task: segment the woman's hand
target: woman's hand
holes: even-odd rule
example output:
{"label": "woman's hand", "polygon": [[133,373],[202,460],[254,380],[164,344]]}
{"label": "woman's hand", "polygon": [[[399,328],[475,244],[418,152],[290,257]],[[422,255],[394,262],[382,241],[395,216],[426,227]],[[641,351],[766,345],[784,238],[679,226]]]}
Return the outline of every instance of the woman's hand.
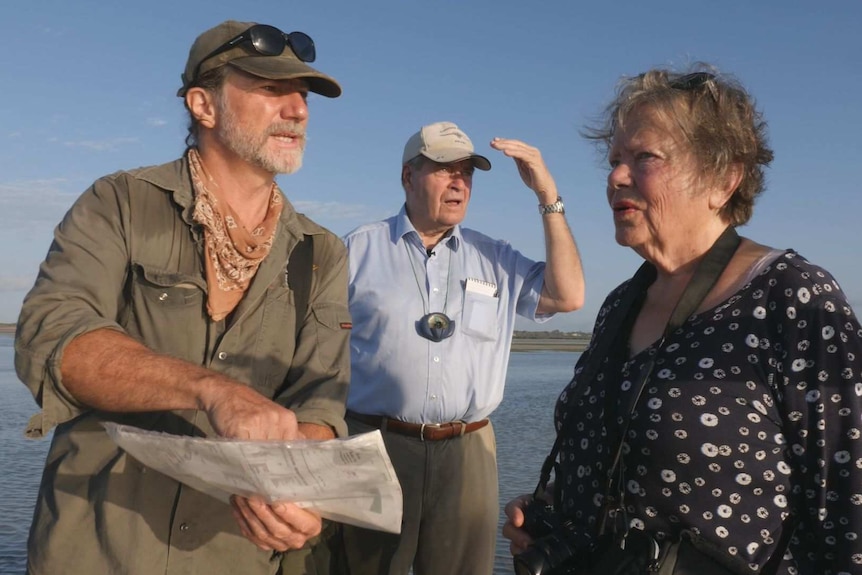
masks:
{"label": "woman's hand", "polygon": [[526,550],[532,543],[533,539],[523,528],[525,516],[524,511],[527,505],[533,501],[533,496],[529,494],[524,494],[509,501],[505,507],[505,512],[507,520],[502,529],[502,534],[505,538],[510,540],[510,553],[514,556],[519,554]]}

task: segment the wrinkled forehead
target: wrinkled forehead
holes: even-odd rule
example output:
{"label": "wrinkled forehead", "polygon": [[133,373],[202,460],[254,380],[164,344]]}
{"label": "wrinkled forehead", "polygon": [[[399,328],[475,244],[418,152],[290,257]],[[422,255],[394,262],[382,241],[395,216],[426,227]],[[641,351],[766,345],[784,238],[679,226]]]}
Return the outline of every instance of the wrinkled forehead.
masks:
{"label": "wrinkled forehead", "polygon": [[627,140],[657,137],[679,143],[685,142],[685,135],[679,117],[674,108],[649,104],[642,104],[624,111],[620,109],[618,113],[611,142],[612,149],[623,140]]}

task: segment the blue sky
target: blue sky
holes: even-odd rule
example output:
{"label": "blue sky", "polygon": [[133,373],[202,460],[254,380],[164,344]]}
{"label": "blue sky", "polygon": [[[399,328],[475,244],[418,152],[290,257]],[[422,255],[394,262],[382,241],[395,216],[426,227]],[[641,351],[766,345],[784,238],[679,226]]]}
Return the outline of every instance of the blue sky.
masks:
{"label": "blue sky", "polygon": [[681,66],[703,60],[735,75],[755,96],[766,117],[776,158],[768,174],[768,187],[743,234],[779,248],[792,248],[835,274],[858,313],[862,308],[862,258],[859,254],[862,207],[859,179],[862,151],[862,1],[743,1],[578,2],[573,0],[309,1],[305,2],[194,0],[136,2],[15,0],[5,3],[0,28],[5,47],[0,63],[0,322],[13,322],[48,247],[53,228],[77,196],[99,176],[122,169],[170,161],[183,153],[187,117],[175,94],[191,41],[201,32],[227,18],[256,21],[311,34],[318,47],[317,68],[338,78],[345,92],[335,101],[312,95],[306,164],[297,174],[278,181],[296,207],[340,235],[363,223],[396,213],[404,198],[399,183],[401,150],[406,139],[423,124],[445,119],[458,123],[495,166],[490,173],[477,173],[466,225],[508,241],[531,258],[544,258],[542,231],[533,193],[523,186],[512,163],[487,146],[493,136],[519,138],[540,148],[565,200],[568,217],[582,253],[587,281],[586,309],[554,318],[543,329],[588,330],[607,291],[632,274],[640,258],[614,243],[612,217],[605,199],[605,162],[577,132],[605,106],[619,78],[657,66]]}

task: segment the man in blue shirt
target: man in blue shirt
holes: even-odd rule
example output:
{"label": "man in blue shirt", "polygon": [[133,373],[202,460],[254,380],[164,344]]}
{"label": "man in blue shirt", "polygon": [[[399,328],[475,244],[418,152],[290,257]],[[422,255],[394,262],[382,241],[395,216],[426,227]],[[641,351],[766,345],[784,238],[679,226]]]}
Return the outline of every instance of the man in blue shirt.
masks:
{"label": "man in blue shirt", "polygon": [[517,140],[494,138],[491,147],[514,159],[524,183],[537,195],[545,236],[547,263],[531,261],[506,243],[461,226],[470,199],[474,169],[490,170],[490,161],[476,153],[469,137],[452,122],[439,122],[424,127],[409,139],[403,152],[401,177],[406,202],[397,216],[353,230],[345,239],[349,255],[349,305],[354,324],[351,336],[351,375],[347,420],[351,434],[380,428],[404,493],[404,517],[400,536],[348,526],[343,531],[351,575],[379,574],[406,575],[412,566],[415,574],[491,574],[499,510],[495,439],[488,418],[502,399],[515,315],[539,321],[583,306],[584,284],[580,260],[555,183],[537,149]]}

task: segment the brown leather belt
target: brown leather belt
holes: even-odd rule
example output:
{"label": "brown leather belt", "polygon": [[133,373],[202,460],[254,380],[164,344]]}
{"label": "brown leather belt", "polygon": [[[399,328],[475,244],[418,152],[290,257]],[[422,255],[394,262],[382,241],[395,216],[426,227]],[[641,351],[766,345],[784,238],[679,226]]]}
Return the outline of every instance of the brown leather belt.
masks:
{"label": "brown leather belt", "polygon": [[419,424],[405,422],[381,416],[364,414],[348,411],[346,416],[360,422],[383,430],[419,439],[423,441],[436,441],[459,437],[485,427],[490,422],[487,418],[479,421],[468,423],[461,421],[455,421],[436,424]]}

